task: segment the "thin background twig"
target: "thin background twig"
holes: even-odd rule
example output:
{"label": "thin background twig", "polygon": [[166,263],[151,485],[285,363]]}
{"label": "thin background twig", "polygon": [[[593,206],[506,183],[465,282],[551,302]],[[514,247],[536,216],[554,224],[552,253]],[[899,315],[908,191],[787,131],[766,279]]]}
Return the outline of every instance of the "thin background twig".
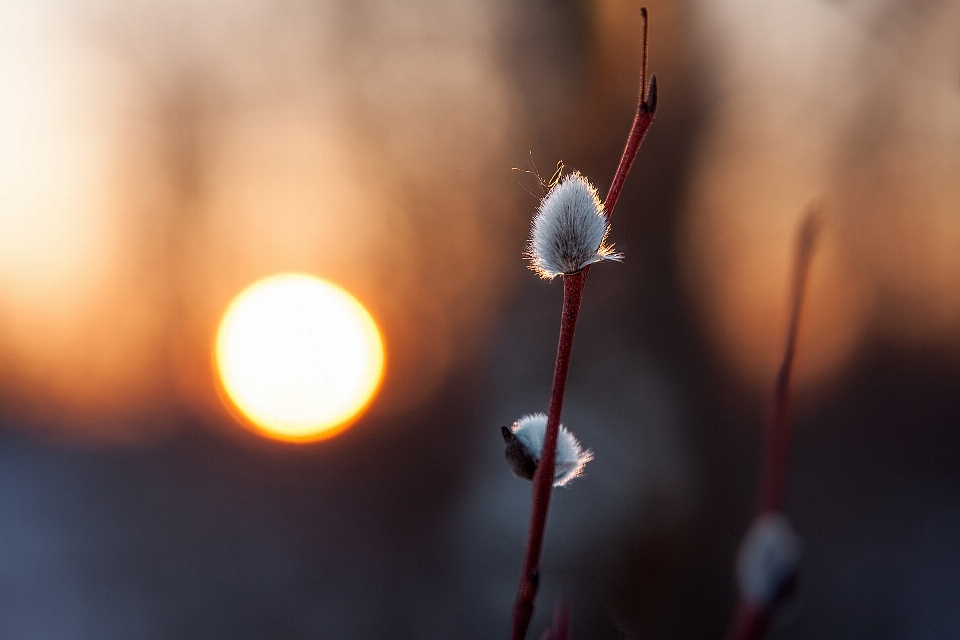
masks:
{"label": "thin background twig", "polygon": [[[814,203],[808,206],[799,230],[793,276],[790,318],[784,355],[777,375],[772,412],[764,428],[759,497],[756,516],[782,511],[787,480],[792,435],[791,408],[790,398],[797,337],[809,269],[821,223],[821,204]],[[761,637],[767,629],[769,621],[769,609],[760,604],[746,600],[741,597],[727,629],[726,640],[751,640]]]}

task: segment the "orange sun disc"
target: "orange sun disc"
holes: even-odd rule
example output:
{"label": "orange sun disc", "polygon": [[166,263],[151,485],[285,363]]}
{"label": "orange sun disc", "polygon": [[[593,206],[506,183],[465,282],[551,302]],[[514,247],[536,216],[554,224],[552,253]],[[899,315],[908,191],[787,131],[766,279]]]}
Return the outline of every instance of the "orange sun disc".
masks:
{"label": "orange sun disc", "polygon": [[223,388],[230,402],[263,434],[277,439],[302,442],[328,438],[349,426],[368,405],[380,385],[384,366],[384,345],[379,329],[367,310],[349,293],[337,285],[306,274],[279,274],[256,282],[239,294],[228,307],[218,329],[215,351],[216,365]]}

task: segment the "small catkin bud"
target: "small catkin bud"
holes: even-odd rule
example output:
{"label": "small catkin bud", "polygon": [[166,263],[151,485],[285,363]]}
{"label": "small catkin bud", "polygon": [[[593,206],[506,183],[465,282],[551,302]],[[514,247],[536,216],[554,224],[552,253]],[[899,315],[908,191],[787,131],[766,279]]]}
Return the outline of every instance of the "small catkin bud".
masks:
{"label": "small catkin bud", "polygon": [[614,252],[612,247],[604,244],[610,229],[596,188],[579,173],[575,172],[566,176],[548,192],[541,202],[532,224],[531,235],[526,254],[531,263],[531,268],[543,278],[550,279],[558,275],[575,273],[596,262],[604,260],[622,260],[622,255]]}
{"label": "small catkin bud", "polygon": [[747,601],[766,607],[771,606],[785,593],[796,578],[801,558],[801,540],[782,513],[775,512],[763,514],[756,518],[743,540],[739,550],[737,562],[737,577],[741,596]]}
{"label": "small catkin bud", "polygon": [[[543,412],[525,416],[513,423],[512,428],[502,427],[502,433],[506,446],[505,456],[515,476],[531,481],[541,457],[546,429],[547,417]],[[561,423],[559,427],[554,468],[554,486],[562,486],[582,474],[584,466],[594,457],[590,450],[584,450],[575,437]]]}

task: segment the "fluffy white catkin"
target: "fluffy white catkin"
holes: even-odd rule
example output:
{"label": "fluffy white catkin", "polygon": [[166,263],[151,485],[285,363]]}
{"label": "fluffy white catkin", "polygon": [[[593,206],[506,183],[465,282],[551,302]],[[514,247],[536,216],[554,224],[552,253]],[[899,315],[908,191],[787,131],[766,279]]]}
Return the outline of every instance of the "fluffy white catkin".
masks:
{"label": "fluffy white catkin", "polygon": [[542,200],[534,217],[526,255],[531,262],[531,268],[547,280],[559,275],[574,273],[598,261],[622,259],[622,255],[614,252],[612,247],[604,244],[610,229],[596,188],[577,171],[566,176],[548,192]]}
{"label": "fluffy white catkin", "polygon": [[[562,486],[582,474],[584,466],[593,458],[593,453],[589,450],[584,450],[573,434],[561,424],[559,428],[554,469],[554,486]],[[538,463],[541,457],[546,428],[547,416],[541,412],[523,417],[512,425],[511,430],[528,454]]]}
{"label": "fluffy white catkin", "polygon": [[800,539],[782,513],[766,513],[756,519],[741,544],[737,561],[737,577],[741,595],[745,600],[765,606],[773,604],[797,573],[802,555]]}

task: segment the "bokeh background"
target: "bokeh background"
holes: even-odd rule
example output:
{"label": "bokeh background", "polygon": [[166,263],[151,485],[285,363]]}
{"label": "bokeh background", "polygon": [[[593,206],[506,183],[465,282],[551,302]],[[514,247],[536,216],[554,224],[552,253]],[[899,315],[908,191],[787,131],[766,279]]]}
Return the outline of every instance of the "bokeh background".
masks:
{"label": "bokeh background", "polygon": [[[547,405],[559,319],[561,284],[539,281],[520,259],[536,200],[523,189],[529,152],[547,174],[558,158],[608,188],[637,102],[639,3],[625,0],[0,0],[0,637],[13,639],[244,638],[505,638],[528,519],[529,485],[512,477],[504,464],[499,426]],[[555,494],[545,549],[543,583],[531,637],[538,637],[559,597],[572,602],[574,638],[719,638],[734,601],[733,558],[753,509],[760,432],[783,340],[794,235],[803,208],[814,198],[824,203],[824,229],[814,263],[799,343],[795,446],[786,510],[806,544],[799,594],[777,621],[776,638],[956,638],[960,632],[960,4],[954,0],[650,0],[650,54],[660,87],[659,112],[615,212],[612,239],[627,260],[592,270],[579,325],[563,420],[597,456],[584,477]],[[210,355],[216,324],[231,298],[257,278],[283,271],[308,271],[353,291],[374,315],[388,344],[385,386],[359,422],[335,438],[304,446],[268,440],[240,426],[219,401]]]}

